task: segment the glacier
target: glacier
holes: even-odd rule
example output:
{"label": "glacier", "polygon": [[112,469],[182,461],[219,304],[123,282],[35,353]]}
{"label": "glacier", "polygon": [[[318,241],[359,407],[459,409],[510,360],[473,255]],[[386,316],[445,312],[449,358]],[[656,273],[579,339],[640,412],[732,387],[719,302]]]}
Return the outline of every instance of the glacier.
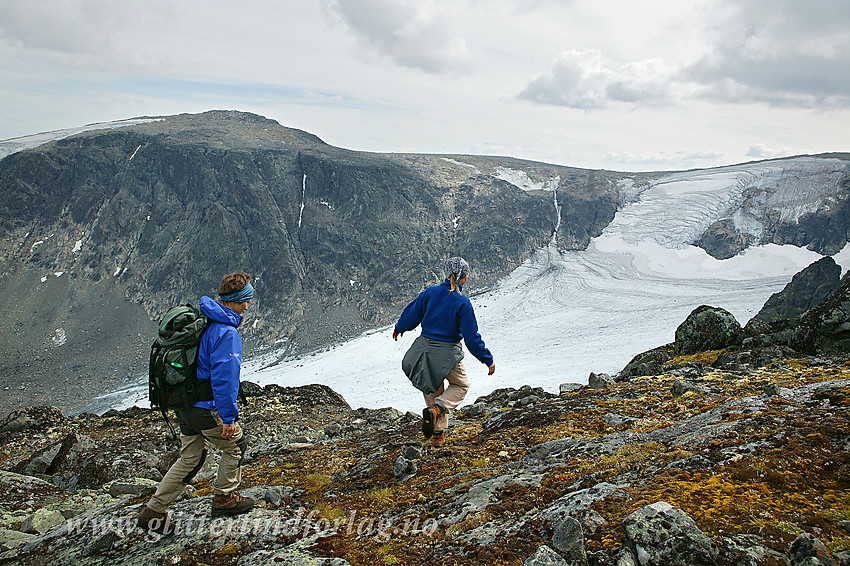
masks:
{"label": "glacier", "polygon": [[[782,289],[795,273],[822,257],[819,253],[787,245],[753,246],[728,260],[718,260],[692,245],[713,221],[731,217],[739,228],[757,235],[767,206],[791,220],[837,197],[840,183],[850,165],[842,160],[804,157],[704,170],[670,173],[640,185],[627,178],[619,183],[623,201],[611,224],[582,251],[559,251],[556,237],[492,289],[475,291],[474,269],[467,286],[485,342],[495,356],[496,373],[488,377],[487,368],[467,353],[465,364],[472,383],[466,403],[501,387],[538,386],[556,393],[563,382],[586,383],[590,372],[617,373],[636,354],[673,341],[675,330],[694,308],[704,304],[726,308],[743,324],[755,315],[770,295]],[[275,383],[288,387],[321,382],[343,395],[353,407],[389,407],[417,412],[423,407],[421,394],[411,386],[401,370],[401,358],[419,332],[408,332],[395,343],[390,325],[318,352],[279,361],[275,352],[244,362],[243,379],[264,385]],[[94,400],[91,408],[121,408],[146,404],[146,385],[129,387]],[[525,190],[557,188],[549,180],[533,181],[524,172],[501,170],[497,175]],[[850,265],[850,245],[834,257],[845,271]]]}

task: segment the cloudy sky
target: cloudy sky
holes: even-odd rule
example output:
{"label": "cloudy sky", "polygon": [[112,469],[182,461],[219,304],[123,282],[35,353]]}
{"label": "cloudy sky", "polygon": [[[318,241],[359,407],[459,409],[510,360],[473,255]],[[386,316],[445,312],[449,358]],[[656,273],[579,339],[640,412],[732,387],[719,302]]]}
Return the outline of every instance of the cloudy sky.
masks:
{"label": "cloudy sky", "polygon": [[254,112],[315,134],[333,145],[367,151],[463,153],[505,155],[576,166],[624,170],[651,170],[702,167],[803,153],[850,151],[850,0],[650,0],[640,3],[623,0],[257,0],[0,0],[0,139],[130,117],[234,109]]}

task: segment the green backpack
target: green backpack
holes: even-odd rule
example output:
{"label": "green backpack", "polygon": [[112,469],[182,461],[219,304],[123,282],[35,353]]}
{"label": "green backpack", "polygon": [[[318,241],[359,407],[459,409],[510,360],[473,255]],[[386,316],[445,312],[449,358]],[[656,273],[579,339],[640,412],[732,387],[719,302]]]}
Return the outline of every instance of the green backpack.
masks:
{"label": "green backpack", "polygon": [[149,370],[149,397],[151,408],[159,408],[175,439],[177,435],[167,416],[168,409],[179,409],[191,407],[200,400],[213,400],[213,394],[210,380],[198,380],[197,375],[197,358],[201,337],[212,322],[196,305],[187,304],[173,307],[167,311],[159,326],[158,336],[151,346]]}

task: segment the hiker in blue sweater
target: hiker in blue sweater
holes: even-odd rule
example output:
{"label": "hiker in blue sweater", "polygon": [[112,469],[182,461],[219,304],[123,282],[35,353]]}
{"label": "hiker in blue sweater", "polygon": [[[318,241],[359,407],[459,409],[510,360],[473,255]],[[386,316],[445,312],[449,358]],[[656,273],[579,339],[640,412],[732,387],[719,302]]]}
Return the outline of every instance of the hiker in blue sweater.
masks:
{"label": "hiker in blue sweater", "polygon": [[[470,270],[469,264],[462,258],[453,256],[446,263],[447,278],[443,283],[429,287],[404,309],[394,329],[393,337],[396,341],[405,332],[412,330],[421,324],[421,333],[404,356],[401,367],[416,388],[423,392],[426,407],[423,411],[422,431],[424,436],[432,439],[432,446],[439,448],[445,445],[449,413],[463,401],[470,384],[462,361],[464,354],[460,342],[463,337],[467,350],[487,367],[489,376],[496,372],[493,357],[479,334],[477,321],[469,298],[462,294],[462,289],[467,280]],[[448,381],[448,388],[443,381]]]}
{"label": "hiker in blue sweater", "polygon": [[167,509],[193,480],[204,464],[209,444],[219,449],[220,457],[217,474],[213,484],[211,516],[236,515],[250,511],[255,504],[252,498],[241,495],[236,491],[242,480],[241,464],[247,448],[248,439],[237,422],[238,413],[237,398],[239,392],[242,355],[242,341],[237,329],[254,294],[250,275],[239,270],[224,277],[219,286],[219,301],[203,296],[200,301],[200,309],[212,321],[201,337],[197,360],[197,379],[210,381],[213,400],[199,401],[191,408],[175,409],[181,433],[181,447],[179,457],[160,482],[155,493],[137,517],[137,523],[142,529],[168,535],[174,531]]}

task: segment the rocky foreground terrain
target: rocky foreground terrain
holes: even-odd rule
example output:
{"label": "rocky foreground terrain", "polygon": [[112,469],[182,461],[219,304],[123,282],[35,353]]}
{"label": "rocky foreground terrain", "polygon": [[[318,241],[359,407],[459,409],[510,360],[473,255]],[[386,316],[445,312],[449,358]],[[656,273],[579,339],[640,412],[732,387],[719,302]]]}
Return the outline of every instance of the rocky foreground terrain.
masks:
{"label": "rocky foreground terrain", "polygon": [[[259,501],[253,512],[233,519],[209,519],[215,457],[209,457],[197,480],[171,509],[178,533],[165,538],[133,528],[135,515],[178,453],[159,414],[140,408],[67,418],[53,407],[36,407],[13,412],[0,425],[0,562],[22,564],[198,564],[221,565],[321,564],[606,565],[850,565],[850,357],[846,346],[850,330],[850,277],[845,277],[822,304],[794,316],[796,301],[773,298],[772,313],[784,303],[787,319],[742,328],[722,310],[700,306],[678,329],[675,342],[639,356],[617,376],[591,374],[588,385],[563,384],[559,396],[530,386],[495,391],[456,412],[446,447],[436,450],[421,439],[419,415],[389,409],[353,409],[337,394],[321,384],[296,388],[248,385],[243,424],[252,439],[244,468],[242,492]],[[803,287],[804,273],[784,293]]]}

